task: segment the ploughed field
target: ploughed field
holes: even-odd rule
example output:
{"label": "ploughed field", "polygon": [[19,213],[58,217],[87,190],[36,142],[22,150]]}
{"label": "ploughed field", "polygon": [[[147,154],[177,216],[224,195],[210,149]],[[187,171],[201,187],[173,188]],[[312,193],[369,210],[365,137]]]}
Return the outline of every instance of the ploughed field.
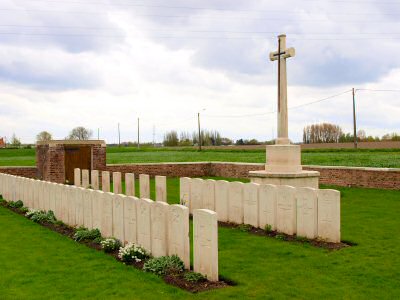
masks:
{"label": "ploughed field", "polygon": [[[262,299],[273,298],[307,298],[316,299],[333,298],[364,298],[396,299],[400,298],[400,241],[397,236],[400,226],[400,191],[353,188],[338,188],[342,194],[342,240],[356,245],[335,251],[331,251],[296,242],[289,242],[269,237],[254,235],[236,228],[219,227],[219,265],[220,275],[225,279],[234,281],[237,285],[193,295],[164,283],[161,278],[124,265],[105,254],[94,250],[36,224],[0,206],[0,271],[0,294],[2,299],[81,299],[85,298],[130,299],[216,299],[233,298],[237,299],[254,298]],[[178,178],[169,178],[168,183],[168,203],[178,203]],[[152,190],[154,192],[154,180],[151,180]]]}
{"label": "ploughed field", "polygon": [[[207,149],[200,152],[193,148],[146,148],[138,150],[137,148],[129,147],[107,147],[107,164],[141,163],[176,162],[191,162],[208,161],[231,162],[265,163],[266,159],[264,149],[237,149],[229,147],[216,149]],[[400,168],[400,149],[361,149],[357,150],[349,149],[319,149],[315,150],[302,150],[302,165],[309,165],[348,166],[371,167]],[[35,149],[0,149],[0,166],[33,166],[36,164],[35,159]]]}

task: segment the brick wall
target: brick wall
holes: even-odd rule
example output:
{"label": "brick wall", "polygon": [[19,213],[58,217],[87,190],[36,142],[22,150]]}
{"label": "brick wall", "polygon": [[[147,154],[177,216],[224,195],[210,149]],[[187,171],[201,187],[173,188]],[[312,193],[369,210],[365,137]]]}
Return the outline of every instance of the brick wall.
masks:
{"label": "brick wall", "polygon": [[105,170],[106,168],[106,146],[105,144],[103,145],[93,145],[92,148],[92,164],[93,164],[92,168],[95,170]]}
{"label": "brick wall", "polygon": [[[212,176],[236,178],[247,178],[249,171],[260,170],[264,170],[264,164],[245,163],[203,162],[198,163],[177,163],[143,164],[108,165],[107,170],[111,172],[133,173],[137,174],[162,175],[173,177],[193,177]],[[318,166],[304,166],[304,170],[310,170],[319,171],[321,175],[319,183],[341,186],[367,187],[371,188],[392,189],[400,190],[400,169],[370,168],[346,167]]]}
{"label": "brick wall", "polygon": [[206,163],[201,162],[199,163],[159,163],[137,164],[125,164],[107,165],[106,170],[112,172],[121,172],[123,177],[125,173],[147,174],[153,177],[156,175],[160,175],[172,177],[185,177],[208,176],[212,176],[210,171],[211,163],[205,162]]}
{"label": "brick wall", "polygon": [[3,173],[12,175],[25,177],[30,178],[37,178],[37,168],[35,167],[0,167],[0,173]]}

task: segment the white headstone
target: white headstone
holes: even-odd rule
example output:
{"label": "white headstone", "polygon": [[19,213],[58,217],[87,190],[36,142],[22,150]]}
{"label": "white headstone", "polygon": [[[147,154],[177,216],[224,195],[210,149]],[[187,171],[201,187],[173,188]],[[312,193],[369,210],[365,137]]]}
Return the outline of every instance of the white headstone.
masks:
{"label": "white headstone", "polygon": [[243,192],[243,214],[244,224],[248,224],[254,227],[259,227],[259,221],[258,219],[259,215],[259,184],[255,183],[248,183],[244,185]]}
{"label": "white headstone", "polygon": [[102,191],[106,193],[106,192],[110,192],[110,172],[106,171],[102,171]]}
{"label": "white headstone", "polygon": [[57,219],[62,220],[63,220],[62,215],[63,211],[62,204],[63,186],[64,185],[58,184],[54,184],[54,194],[53,198],[55,203],[55,211]]}
{"label": "white headstone", "polygon": [[121,176],[122,176],[120,172],[113,172],[113,193],[116,194],[122,194],[122,185]]}
{"label": "white headstone", "polygon": [[86,189],[89,188],[90,184],[89,171],[90,170],[84,169],[82,171],[82,187]]}
{"label": "white headstone", "polygon": [[229,186],[229,182],[224,180],[217,180],[215,184],[215,210],[218,216],[218,220],[222,222],[227,222],[229,221],[228,217],[229,207],[229,197],[228,192]]}
{"label": "white headstone", "polygon": [[82,186],[81,185],[81,170],[79,168],[75,168],[74,171],[74,185],[78,187]]}
{"label": "white headstone", "polygon": [[79,226],[84,226],[84,203],[83,194],[85,190],[85,189],[80,187],[76,189],[75,200],[75,204],[76,208],[75,213],[76,211],[76,219],[75,217],[76,225]]}
{"label": "white headstone", "polygon": [[215,211],[215,180],[209,179],[205,180],[204,180],[203,184],[202,199],[202,206],[201,208],[210,210]]}
{"label": "white headstone", "polygon": [[138,244],[148,251],[151,252],[151,215],[150,210],[151,212],[151,206],[154,202],[149,199],[139,199],[138,207],[137,212],[137,234]]}
{"label": "white headstone", "polygon": [[155,176],[155,180],[156,196],[156,201],[161,202],[167,202],[167,177],[165,176]]}
{"label": "white headstone", "polygon": [[285,233],[289,235],[294,235],[296,232],[296,200],[295,196],[296,188],[289,186],[277,186],[277,231],[280,232]]}
{"label": "white headstone", "polygon": [[113,236],[122,242],[126,241],[125,240],[124,233],[124,203],[126,196],[121,194],[115,195],[117,194],[114,194],[113,201]]}
{"label": "white headstone", "polygon": [[276,191],[277,187],[274,185],[265,184],[267,185],[261,185],[259,191],[259,213],[260,211],[259,218],[259,227],[264,230],[268,224],[272,230],[276,230],[276,220],[277,204]]}
{"label": "white headstone", "polygon": [[151,206],[151,237],[152,239],[151,244],[151,248],[152,248],[151,252],[154,257],[159,257],[168,255],[168,211],[169,205],[164,202],[154,202]]}
{"label": "white headstone", "polygon": [[340,227],[340,192],[336,190],[322,189],[318,191],[318,236],[323,239],[329,242],[340,243],[341,236]]}
{"label": "white headstone", "polygon": [[66,186],[68,187],[67,192],[67,196],[66,201],[68,213],[68,223],[70,226],[74,226],[77,225],[76,220],[76,200],[75,202],[76,197],[76,193],[77,187],[75,186]]}
{"label": "white headstone", "polygon": [[168,230],[168,255],[176,255],[181,258],[185,265],[185,269],[190,269],[190,250],[189,227],[189,208],[182,205],[169,205]]}
{"label": "white headstone", "polygon": [[135,175],[132,173],[126,173],[125,176],[125,181],[126,195],[129,196],[135,196]]}
{"label": "white headstone", "polygon": [[92,217],[93,209],[92,202],[93,198],[92,193],[93,195],[94,191],[90,189],[86,189],[83,191],[83,195],[82,200],[83,200],[84,218],[84,227],[90,229],[94,228],[93,227],[93,215]]}
{"label": "white headstone", "polygon": [[150,179],[149,175],[145,174],[140,174],[139,176],[140,194],[140,198],[145,198],[150,199]]}
{"label": "white headstone", "polygon": [[65,224],[69,224],[69,212],[68,199],[69,187],[66,185],[61,185],[61,219]]}
{"label": "white headstone", "polygon": [[107,192],[109,193],[104,193],[102,198],[101,205],[101,227],[100,229],[102,236],[107,238],[112,237],[113,231],[113,199],[114,195],[115,194]]}
{"label": "white headstone", "polygon": [[95,190],[91,195],[92,199],[92,225],[93,229],[97,229],[101,230],[102,226],[102,208],[105,195],[104,197],[104,192],[99,190]]}
{"label": "white headstone", "polygon": [[297,188],[296,192],[297,210],[297,236],[305,237],[311,239],[316,238],[318,233],[318,209],[317,190],[312,188],[305,187],[301,188]]}
{"label": "white headstone", "polygon": [[230,181],[228,190],[229,202],[229,222],[235,223],[238,224],[243,224],[243,189],[244,184],[241,182],[231,182]]}
{"label": "white headstone", "polygon": [[135,197],[131,196],[127,196],[129,197],[124,198],[124,235],[125,239],[124,244],[131,243],[137,243],[137,209],[139,201],[139,199]]}
{"label": "white headstone", "polygon": [[195,209],[202,209],[203,204],[202,202],[203,182],[205,181],[199,178],[195,178],[191,180],[190,197],[189,204],[190,214],[191,212],[192,214]]}
{"label": "white headstone", "polygon": [[189,208],[190,190],[191,182],[191,178],[185,177],[181,177],[180,180],[180,204]]}
{"label": "white headstone", "polygon": [[99,171],[97,170],[92,170],[91,173],[91,188],[95,190],[99,190],[100,187],[99,182]]}
{"label": "white headstone", "polygon": [[194,242],[193,240],[194,247],[193,251],[194,265],[194,271],[202,274],[207,277],[208,280],[213,281],[218,281],[219,278],[218,273],[218,223],[217,214],[212,211],[204,209],[193,210],[193,228]]}

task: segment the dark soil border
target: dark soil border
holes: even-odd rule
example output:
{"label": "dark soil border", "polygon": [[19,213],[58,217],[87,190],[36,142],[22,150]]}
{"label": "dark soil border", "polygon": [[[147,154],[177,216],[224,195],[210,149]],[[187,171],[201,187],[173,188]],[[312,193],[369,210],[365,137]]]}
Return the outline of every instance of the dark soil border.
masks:
{"label": "dark soil border", "polygon": [[[197,293],[236,285],[234,282],[220,278],[220,281],[216,282],[212,282],[205,279],[205,280],[197,282],[193,282],[187,281],[184,277],[185,273],[190,272],[186,270],[184,272],[176,274],[169,274],[162,276],[164,282],[192,293]],[[37,223],[49,229],[67,237],[72,239],[76,231],[76,228],[67,225],[63,223],[55,224],[47,222],[43,222],[41,223]],[[107,255],[113,256],[117,261],[122,262],[118,257],[118,250],[110,253],[107,253],[102,250],[101,245],[92,241],[75,241],[75,242],[86,245],[88,247],[102,252]],[[26,218],[25,213],[18,208],[13,208],[8,206],[8,202],[4,200],[0,200],[0,205]],[[144,261],[140,262],[125,263],[123,264],[128,265],[140,270],[143,270]]]}
{"label": "dark soil border", "polygon": [[243,224],[239,225],[234,223],[224,222],[219,221],[218,224],[219,226],[227,228],[232,228],[240,230],[244,232],[247,232],[254,235],[260,236],[264,236],[295,243],[308,244],[317,248],[327,249],[332,251],[350,247],[357,244],[345,241],[338,243],[327,242],[323,240],[317,239],[308,239],[303,237],[299,237],[296,235],[289,235],[275,231],[268,231],[248,225]]}

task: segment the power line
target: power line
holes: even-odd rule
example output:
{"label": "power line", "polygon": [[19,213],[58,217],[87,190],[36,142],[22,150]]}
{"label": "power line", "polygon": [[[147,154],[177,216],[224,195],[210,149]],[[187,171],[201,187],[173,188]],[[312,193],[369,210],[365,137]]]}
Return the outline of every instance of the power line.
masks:
{"label": "power line", "polygon": [[[253,114],[235,115],[205,115],[206,117],[217,118],[237,118],[248,117],[259,116],[263,116],[275,113],[277,113],[276,109],[275,111],[271,111],[264,113]],[[299,108],[301,107],[310,105],[328,100],[342,95],[350,92],[353,90],[346,90],[346,91],[336,94],[317,100],[306,103],[288,108],[290,110]]]}
{"label": "power line", "polygon": [[[65,1],[43,0],[30,0],[37,2],[56,3],[55,4],[59,3],[91,5],[117,6],[128,7],[135,7],[158,8],[175,9],[196,10],[219,11],[239,12],[256,13],[272,13],[270,12],[279,13],[294,13],[298,14],[303,12],[290,12],[283,10],[268,10],[234,9],[205,7],[183,6],[178,6],[164,5],[154,4],[130,3],[132,2],[124,3],[109,3],[94,1],[87,2],[75,1]],[[325,2],[344,3],[361,3],[359,4],[373,3],[378,4],[377,2],[369,1],[340,1],[328,0]],[[386,4],[399,5],[400,3],[396,2],[379,2],[379,4]],[[345,15],[365,15],[365,13],[355,13],[339,13]],[[369,15],[381,15],[377,14],[367,13]],[[385,14],[386,15],[394,15],[393,13]],[[315,0],[304,0],[307,1],[317,1]]]}
{"label": "power line", "polygon": [[[3,11],[13,11],[29,13],[33,12],[46,13],[76,14],[101,15],[107,15],[109,12],[104,12],[78,11],[67,11],[55,10],[33,9],[18,9],[4,8],[0,8],[0,12]],[[133,14],[137,17],[146,17],[169,18],[203,18],[207,19],[218,18],[218,20],[221,20],[221,16],[216,16],[182,15],[171,15],[149,14]],[[243,19],[271,21],[283,21],[287,22],[294,20],[292,19],[272,18],[260,17],[247,17],[225,16],[222,20],[233,19]],[[362,24],[367,23],[398,23],[398,20],[368,20],[358,21],[350,20],[352,21],[344,20],[340,20],[340,23],[358,23]],[[309,22],[328,22],[332,20],[321,19],[319,20],[305,19],[297,20],[294,21]],[[120,13],[126,13],[125,12]]]}
{"label": "power line", "polygon": [[[215,33],[250,34],[280,34],[280,31],[244,31],[222,30],[191,30],[179,28],[167,29],[157,28],[141,28],[147,31],[156,32],[161,32],[170,31],[179,32],[202,33]],[[104,27],[82,26],[55,25],[34,25],[12,24],[0,24],[0,27],[24,28],[33,29],[51,29],[55,28],[66,29],[72,29],[105,30],[114,30],[118,31],[121,28],[115,27]],[[341,32],[337,33],[329,32],[286,32],[286,34],[293,35],[358,35],[400,35],[400,33],[378,32],[361,32],[355,33]]]}
{"label": "power line", "polygon": [[400,90],[390,89],[368,89],[362,88],[360,89],[355,89],[355,91],[365,91],[380,92],[400,92]]}

